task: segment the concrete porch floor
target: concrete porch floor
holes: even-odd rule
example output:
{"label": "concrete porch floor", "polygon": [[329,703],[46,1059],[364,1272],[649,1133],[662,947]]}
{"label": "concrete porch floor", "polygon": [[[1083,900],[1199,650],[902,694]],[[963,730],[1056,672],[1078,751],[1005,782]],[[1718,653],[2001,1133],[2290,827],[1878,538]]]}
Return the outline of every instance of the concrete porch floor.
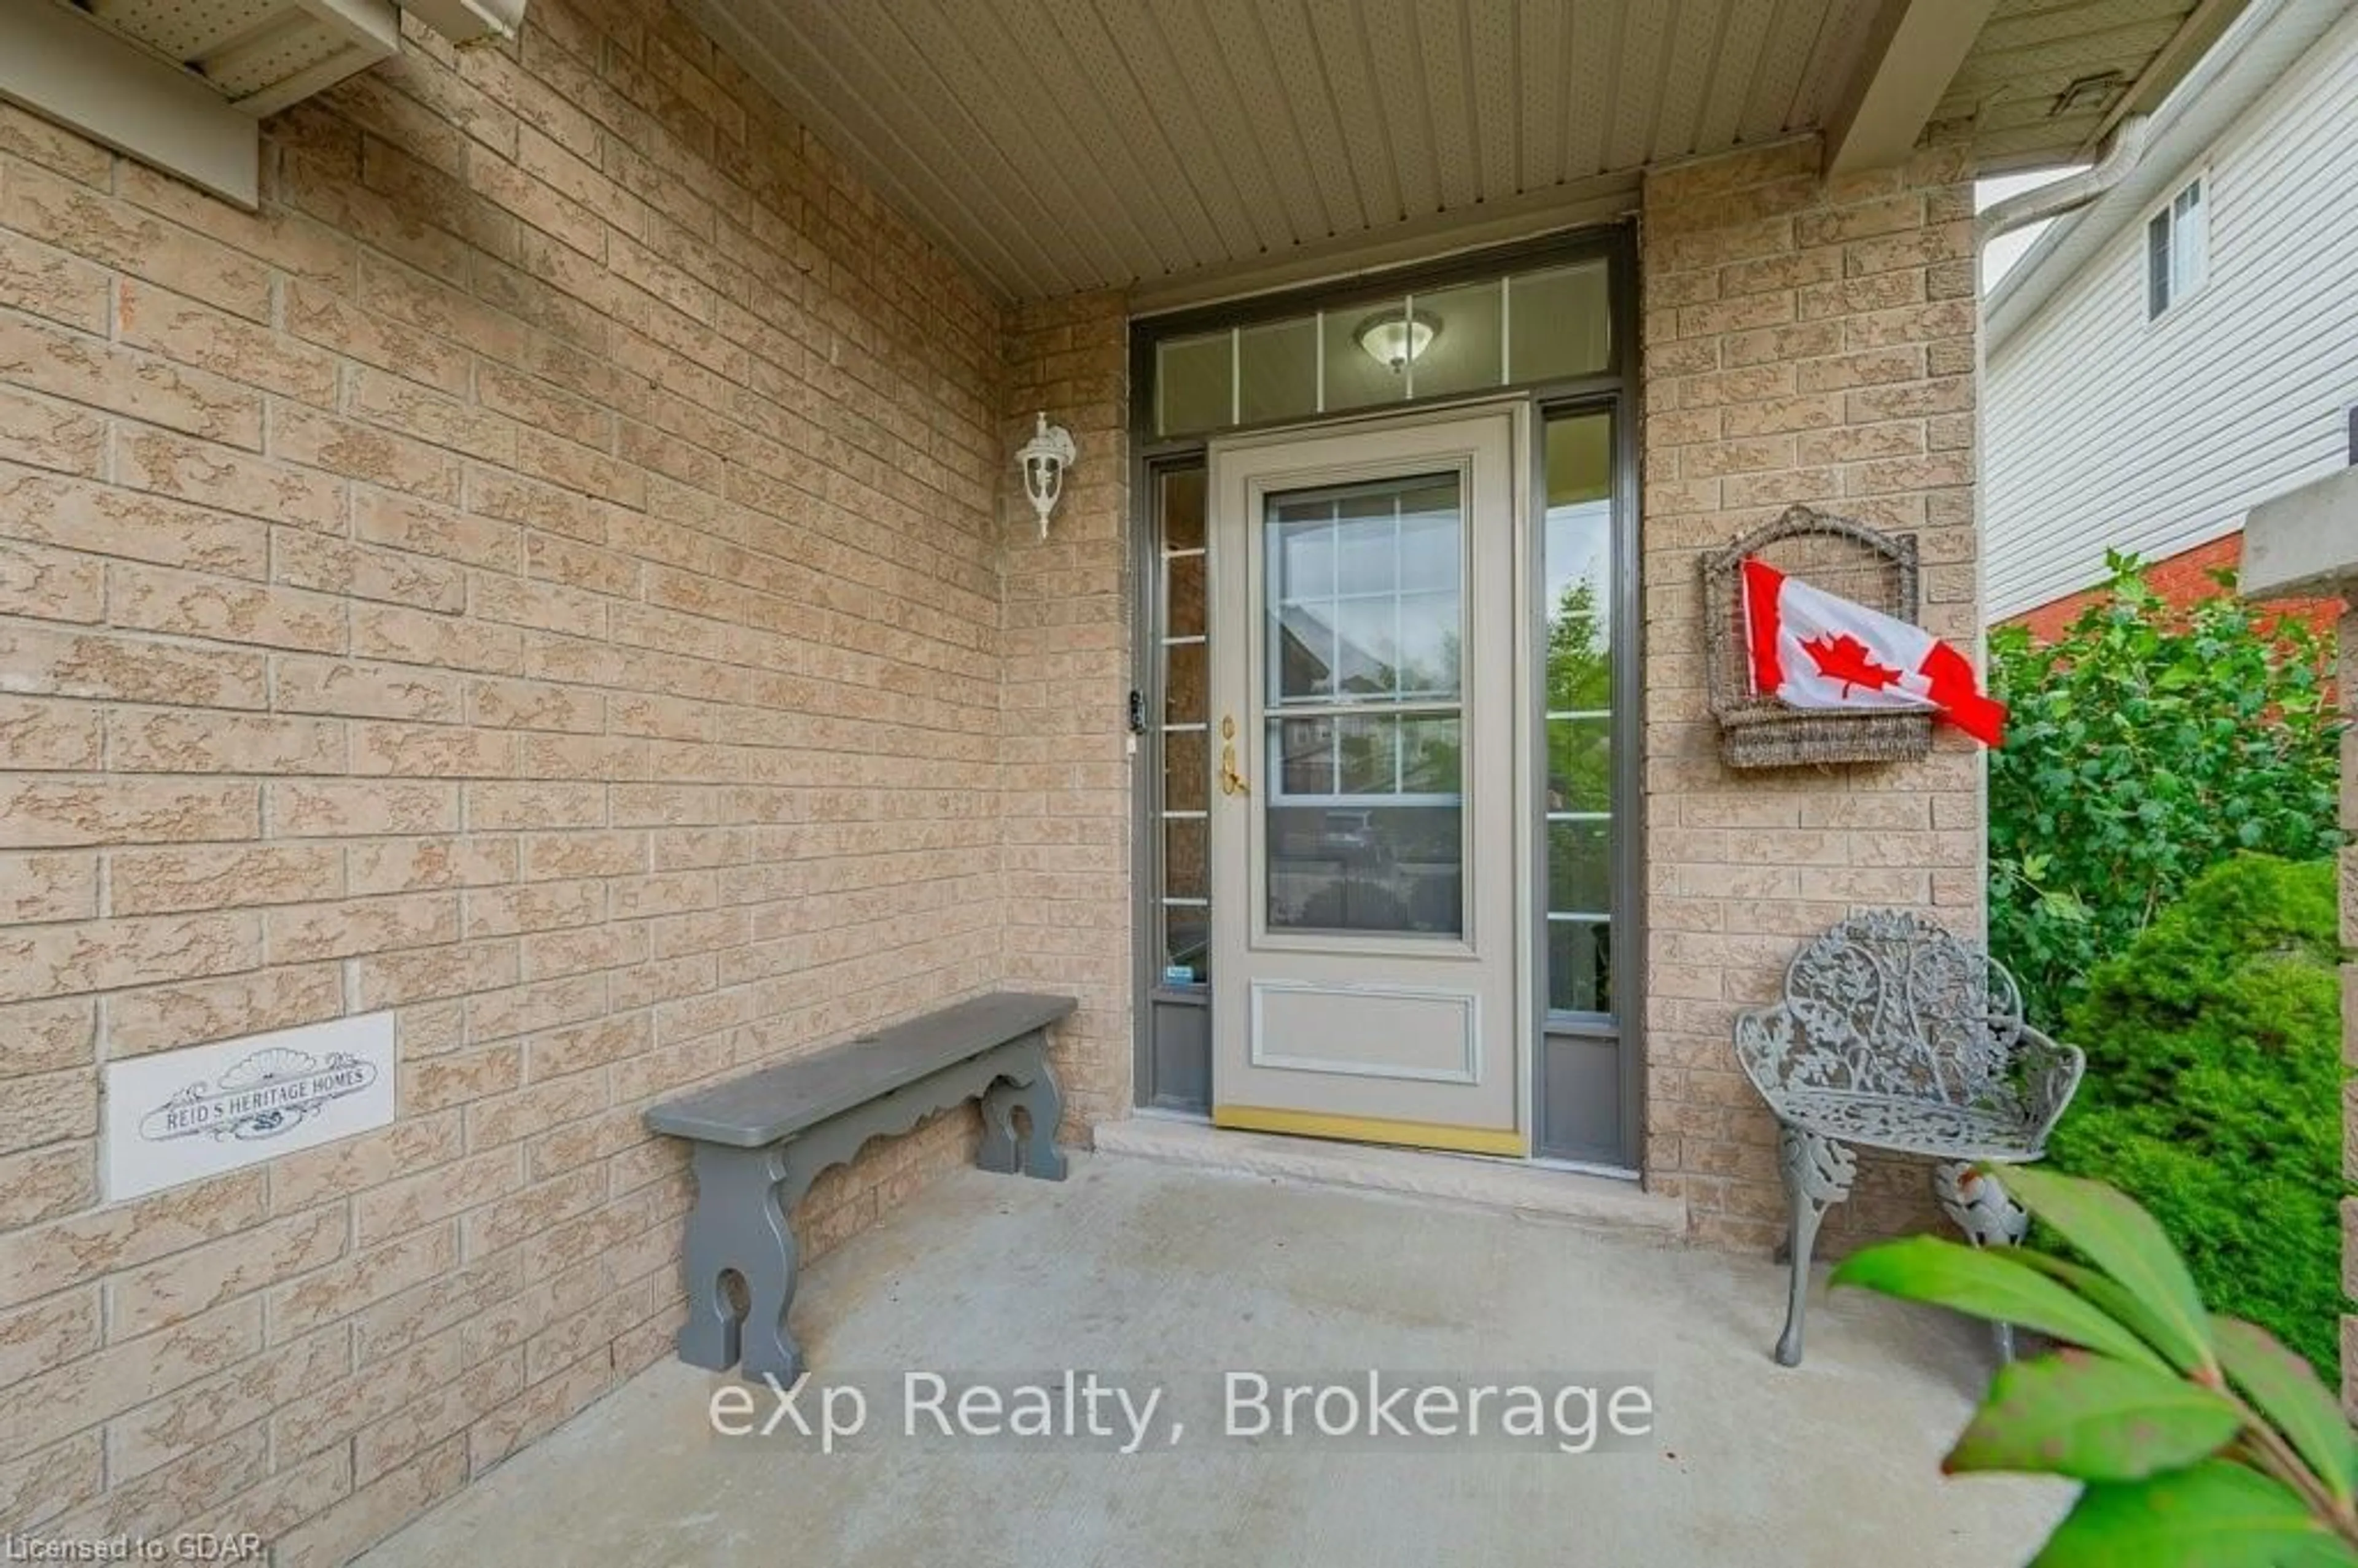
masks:
{"label": "concrete porch floor", "polygon": [[897,1405],[871,1418],[887,1428],[831,1456],[779,1441],[717,1439],[706,1422],[717,1379],[669,1361],[654,1368],[362,1560],[371,1568],[522,1563],[651,1568],[775,1561],[827,1565],[1063,1564],[1595,1564],[1605,1568],[1832,1568],[1906,1562],[1919,1568],[1996,1568],[2026,1561],[2071,1496],[2069,1486],[2010,1478],[1942,1479],[1936,1465],[1988,1374],[1989,1341],[1975,1325],[1851,1292],[1812,1302],[1807,1364],[1781,1371],[1767,1354],[1781,1321],[1783,1271],[1766,1260],[1663,1245],[1512,1214],[1077,1153],[1062,1186],[958,1171],[806,1274],[794,1321],[820,1381],[852,1376],[879,1391],[906,1368],[995,1378],[1089,1368],[1210,1387],[1227,1368],[1329,1374],[1375,1367],[1420,1375],[1638,1374],[1652,1387],[1657,1433],[1640,1446],[1577,1455],[1447,1447],[1255,1446],[1215,1434],[1125,1457],[1097,1450],[912,1443],[899,1436]]}

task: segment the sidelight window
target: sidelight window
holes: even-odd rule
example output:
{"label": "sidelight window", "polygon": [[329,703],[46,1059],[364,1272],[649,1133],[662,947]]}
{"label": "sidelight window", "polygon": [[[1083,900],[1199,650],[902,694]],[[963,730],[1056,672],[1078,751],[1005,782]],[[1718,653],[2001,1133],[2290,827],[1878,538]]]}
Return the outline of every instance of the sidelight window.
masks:
{"label": "sidelight window", "polygon": [[1157,720],[1163,765],[1154,804],[1159,837],[1158,917],[1161,978],[1165,985],[1196,986],[1207,983],[1210,901],[1208,837],[1209,752],[1206,470],[1200,464],[1163,468],[1153,476],[1154,518],[1163,595],[1158,632],[1161,707]]}
{"label": "sidelight window", "polygon": [[1550,418],[1545,426],[1545,854],[1547,998],[1552,1012],[1606,1014],[1613,1011],[1614,829],[1612,572],[1614,535],[1611,481],[1613,444],[1610,414],[1595,411]]}

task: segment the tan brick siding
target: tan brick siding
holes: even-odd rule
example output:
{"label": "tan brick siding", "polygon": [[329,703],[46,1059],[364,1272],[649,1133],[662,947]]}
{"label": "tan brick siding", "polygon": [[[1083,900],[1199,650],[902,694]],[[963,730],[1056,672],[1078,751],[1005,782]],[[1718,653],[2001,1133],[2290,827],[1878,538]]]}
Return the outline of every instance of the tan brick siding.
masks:
{"label": "tan brick siding", "polygon": [[[1980,633],[1974,495],[1975,297],[1971,188],[1963,148],[1934,147],[1903,168],[1822,182],[1816,141],[1801,141],[1650,173],[1645,183],[1641,234],[1648,936],[1645,989],[1648,1183],[1686,1197],[1697,1238],[1752,1248],[1776,1240],[1785,1214],[1772,1123],[1733,1060],[1732,1012],[1774,996],[1796,946],[1855,906],[1915,906],[1974,936],[1984,923],[1982,764],[1971,743],[1949,732],[1920,764],[1736,773],[1722,764],[1705,694],[1701,557],[1800,501],[1918,537],[1926,626],[1971,650]],[[1921,1164],[1866,1160],[1852,1199],[1828,1218],[1826,1251],[1931,1217]]]}
{"label": "tan brick siding", "polygon": [[1132,1108],[1130,792],[1126,719],[1131,658],[1128,426],[1128,320],[1124,296],[1106,292],[1021,308],[1010,324],[1001,449],[1011,453],[1032,435],[1042,410],[1072,431],[1080,451],[1044,538],[1019,483],[1004,491],[1005,699],[1002,744],[1006,896],[1005,967],[1011,984],[1079,996],[1082,1008],[1059,1034],[1056,1060],[1067,1098],[1067,1133],[1076,1139],[1095,1121],[1128,1116]]}
{"label": "tan brick siding", "polygon": [[[1089,1036],[1122,1040],[1116,1067],[1072,1057],[1079,1106],[1127,1103],[1123,860],[1121,487],[1120,303],[1041,313],[1011,341],[1004,308],[892,212],[660,0],[535,0],[521,46],[458,54],[412,24],[403,55],[270,123],[262,212],[246,215],[12,110],[0,109],[0,1519],[60,1535],[259,1529],[288,1564],[340,1562],[670,1348],[687,1177],[680,1151],[640,1130],[650,1098],[1006,979],[1080,989]],[[108,1208],[94,1190],[98,1064],[109,1059],[382,1007],[399,1015],[401,1119],[392,1129]],[[965,1151],[971,1117],[944,1118],[820,1182],[795,1226],[820,1250]],[[1049,546],[1007,550],[1009,423],[1037,400],[1076,426],[1089,456]],[[1001,818],[1003,765],[1023,805]]]}

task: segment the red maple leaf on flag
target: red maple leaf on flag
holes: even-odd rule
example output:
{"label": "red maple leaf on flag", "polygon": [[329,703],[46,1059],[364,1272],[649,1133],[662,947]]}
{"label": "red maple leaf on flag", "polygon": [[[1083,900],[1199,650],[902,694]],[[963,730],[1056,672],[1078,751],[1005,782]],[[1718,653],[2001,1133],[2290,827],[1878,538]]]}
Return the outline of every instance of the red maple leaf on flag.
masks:
{"label": "red maple leaf on flag", "polygon": [[1802,642],[1801,645],[1816,665],[1821,674],[1843,684],[1843,696],[1847,697],[1853,686],[1879,690],[1898,681],[1902,672],[1877,664],[1868,646],[1846,633],[1829,638],[1823,637]]}

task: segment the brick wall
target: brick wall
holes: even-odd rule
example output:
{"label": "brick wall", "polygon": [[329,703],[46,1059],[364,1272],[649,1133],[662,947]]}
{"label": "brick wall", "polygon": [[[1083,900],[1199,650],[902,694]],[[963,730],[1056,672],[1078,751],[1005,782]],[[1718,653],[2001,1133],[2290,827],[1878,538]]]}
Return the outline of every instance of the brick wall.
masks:
{"label": "brick wall", "polygon": [[[1920,764],[1736,773],[1721,763],[1704,687],[1704,619],[1699,558],[1798,501],[1918,536],[1926,626],[1970,649],[1980,631],[1974,481],[1976,302],[1966,160],[1961,147],[1932,148],[1905,168],[1823,182],[1813,140],[1652,172],[1645,183],[1641,228],[1645,450],[1642,566],[1645,594],[1648,1140],[1644,1162],[1650,1185],[1685,1195],[1700,1239],[1764,1247],[1781,1235],[1785,1210],[1771,1121],[1734,1061],[1731,1013],[1777,995],[1784,966],[1801,942],[1858,905],[1922,907],[1960,931],[1978,935],[1983,921],[1981,765],[1972,745],[1947,732]],[[1851,1200],[1827,1219],[1826,1251],[1930,1217],[1922,1166],[1866,1161]]]}
{"label": "brick wall", "polygon": [[[2239,531],[2147,565],[2146,582],[2167,606],[2182,610],[2206,600],[2234,596],[2234,587],[2223,587],[2212,574],[2224,570],[2232,578],[2240,566],[2243,536]],[[2026,626],[2033,638],[2043,643],[2056,640],[2089,607],[2108,598],[2103,588],[2092,588],[2070,594],[2009,618],[2006,623]],[[2264,601],[2255,606],[2262,614],[2296,619],[2320,633],[2331,631],[2342,611],[2339,599],[2298,599]]]}
{"label": "brick wall", "polygon": [[[659,0],[535,0],[522,46],[456,56],[432,38],[269,125],[262,214],[245,215],[12,110],[0,109],[0,1520],[67,1536],[214,1525],[265,1531],[284,1564],[338,1562],[669,1349],[687,1178],[678,1151],[640,1131],[649,1098],[1001,980],[1005,860],[1025,896],[1024,978],[1080,986],[1090,1030],[1110,1033],[1123,955],[1073,889],[1120,868],[1113,710],[1062,711],[1044,694],[1067,673],[1109,689],[1120,635],[1118,380],[1105,305],[1030,321],[1011,404],[1001,306],[899,221]],[[383,1007],[398,1013],[402,1119],[391,1130],[108,1208],[93,1190],[98,1064],[141,1053]],[[1001,565],[1009,416],[1035,400],[1084,402],[1089,458],[1057,540]],[[945,1118],[820,1183],[795,1225],[820,1249],[962,1151],[971,1117]],[[1127,1100],[1118,1074],[1075,1069],[1088,1105]],[[1002,762],[1031,815],[1001,830]],[[1002,684],[1025,723],[1001,733]]]}
{"label": "brick wall", "polygon": [[1130,806],[1125,704],[1131,683],[1126,299],[1112,292],[1022,307],[1010,325],[1000,450],[1011,453],[1031,437],[1039,410],[1073,432],[1079,453],[1045,539],[1019,482],[1009,485],[1001,509],[1005,545],[1005,703],[1001,743],[1006,888],[1005,968],[1011,984],[1078,996],[1082,1007],[1058,1035],[1055,1060],[1067,1100],[1067,1134],[1078,1141],[1087,1126],[1132,1110]]}

